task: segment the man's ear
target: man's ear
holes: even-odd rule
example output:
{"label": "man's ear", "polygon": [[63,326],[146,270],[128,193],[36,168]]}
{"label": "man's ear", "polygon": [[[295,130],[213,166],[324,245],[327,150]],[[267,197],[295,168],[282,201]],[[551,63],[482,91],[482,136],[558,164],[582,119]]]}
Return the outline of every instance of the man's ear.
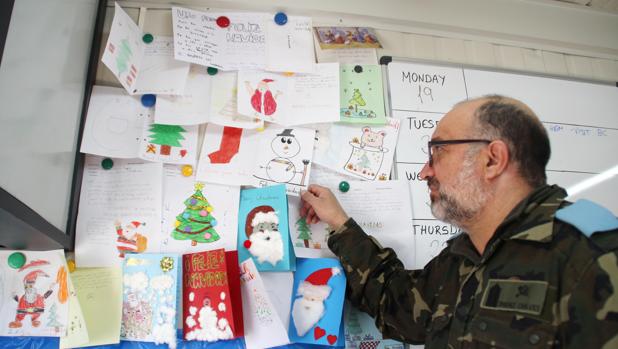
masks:
{"label": "man's ear", "polygon": [[495,140],[490,143],[487,147],[486,155],[487,154],[485,169],[485,175],[487,179],[494,179],[501,175],[505,171],[510,160],[510,156],[509,149],[507,145],[504,141],[500,140]]}

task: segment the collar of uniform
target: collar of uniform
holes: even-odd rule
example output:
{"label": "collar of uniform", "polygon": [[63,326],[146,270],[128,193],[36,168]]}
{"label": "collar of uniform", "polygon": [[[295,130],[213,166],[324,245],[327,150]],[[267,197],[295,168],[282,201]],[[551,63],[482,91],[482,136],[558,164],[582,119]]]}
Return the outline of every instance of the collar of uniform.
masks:
{"label": "collar of uniform", "polygon": [[475,264],[492,254],[500,240],[513,239],[535,241],[544,243],[552,241],[553,219],[555,212],[558,208],[567,194],[565,190],[556,185],[548,186],[546,185],[535,190],[515,207],[500,225],[493,236],[488,243],[483,256],[479,255],[476,249],[470,240],[467,233],[461,234],[449,240],[448,244],[452,253],[460,255],[468,259]]}
{"label": "collar of uniform", "polygon": [[544,243],[552,242],[553,224],[555,213],[562,203],[567,195],[566,191],[562,188],[556,185],[548,186],[546,185],[535,190],[525,199],[513,209],[496,231],[494,238],[506,240],[508,239],[532,241]]}

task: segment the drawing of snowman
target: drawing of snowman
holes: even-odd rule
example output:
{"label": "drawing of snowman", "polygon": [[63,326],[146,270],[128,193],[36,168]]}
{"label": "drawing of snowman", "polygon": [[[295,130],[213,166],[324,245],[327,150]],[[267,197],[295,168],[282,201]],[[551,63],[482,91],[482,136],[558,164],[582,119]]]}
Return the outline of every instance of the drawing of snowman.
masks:
{"label": "drawing of snowman", "polygon": [[276,156],[275,158],[271,159],[265,167],[268,178],[273,181],[279,183],[290,183],[294,178],[297,173],[302,173],[300,184],[304,186],[305,177],[309,160],[303,160],[304,168],[302,171],[296,171],[296,166],[292,160],[301,150],[301,146],[296,138],[292,133],[293,129],[285,129],[280,133],[271,141],[271,148]]}

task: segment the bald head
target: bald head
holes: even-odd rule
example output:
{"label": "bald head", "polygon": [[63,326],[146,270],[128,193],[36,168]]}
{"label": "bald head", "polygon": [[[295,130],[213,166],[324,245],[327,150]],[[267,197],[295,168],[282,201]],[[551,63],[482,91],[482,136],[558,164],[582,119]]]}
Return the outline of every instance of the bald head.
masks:
{"label": "bald head", "polygon": [[532,109],[519,100],[499,95],[489,95],[471,100],[458,103],[453,110],[466,111],[462,115],[466,115],[465,121],[467,129],[474,138],[495,140],[500,139],[507,144],[512,161],[516,165],[521,176],[533,189],[546,183],[545,168],[549,160],[551,151],[548,135],[543,125]]}

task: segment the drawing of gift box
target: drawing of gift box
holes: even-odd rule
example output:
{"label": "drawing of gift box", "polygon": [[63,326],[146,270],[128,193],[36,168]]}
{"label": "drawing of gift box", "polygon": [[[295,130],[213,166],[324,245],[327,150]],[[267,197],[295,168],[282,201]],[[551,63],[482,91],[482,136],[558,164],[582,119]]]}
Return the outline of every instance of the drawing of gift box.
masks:
{"label": "drawing of gift box", "polygon": [[345,171],[369,180],[374,180],[380,171],[385,154],[389,149],[375,147],[366,145],[363,147],[358,142],[353,141],[348,143],[352,146],[352,151],[349,158],[344,166]]}

